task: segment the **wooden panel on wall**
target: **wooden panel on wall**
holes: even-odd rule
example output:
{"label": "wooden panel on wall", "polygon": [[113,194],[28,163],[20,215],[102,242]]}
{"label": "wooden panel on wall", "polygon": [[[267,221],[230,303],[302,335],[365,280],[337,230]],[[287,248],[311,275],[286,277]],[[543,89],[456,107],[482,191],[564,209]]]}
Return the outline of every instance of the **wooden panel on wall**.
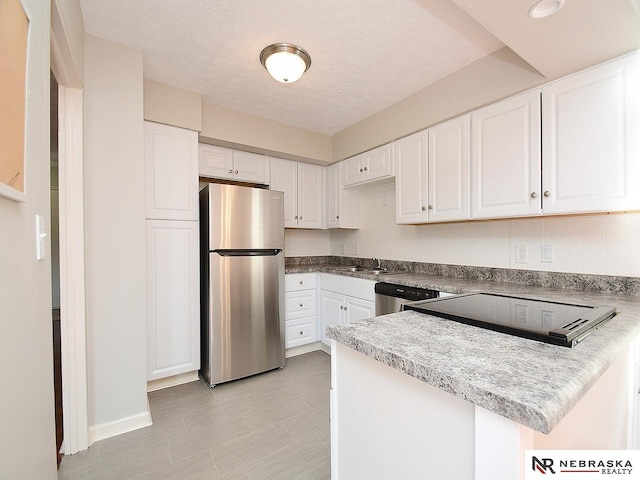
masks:
{"label": "wooden panel on wall", "polygon": [[3,65],[3,72],[0,78],[0,131],[0,183],[24,193],[25,189],[25,155],[26,77],[27,53],[29,24],[29,20],[23,9],[20,0],[0,0],[0,65]]}

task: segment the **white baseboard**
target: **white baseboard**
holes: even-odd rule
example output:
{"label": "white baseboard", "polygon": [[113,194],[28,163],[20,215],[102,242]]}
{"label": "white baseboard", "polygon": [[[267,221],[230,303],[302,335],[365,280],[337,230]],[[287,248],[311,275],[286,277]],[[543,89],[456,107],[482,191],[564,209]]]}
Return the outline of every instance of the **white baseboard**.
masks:
{"label": "white baseboard", "polygon": [[198,380],[198,371],[194,371],[176,375],[169,377],[156,380],[149,381],[147,384],[147,392],[150,392],[183,384],[192,382]]}
{"label": "white baseboard", "polygon": [[300,355],[320,350],[324,350],[322,342],[314,342],[312,343],[303,345],[286,349],[286,358],[294,357]]}
{"label": "white baseboard", "polygon": [[95,425],[89,427],[89,444],[91,445],[97,441],[101,440],[139,429],[145,427],[152,425],[152,421],[148,401],[146,411],[114,421]]}

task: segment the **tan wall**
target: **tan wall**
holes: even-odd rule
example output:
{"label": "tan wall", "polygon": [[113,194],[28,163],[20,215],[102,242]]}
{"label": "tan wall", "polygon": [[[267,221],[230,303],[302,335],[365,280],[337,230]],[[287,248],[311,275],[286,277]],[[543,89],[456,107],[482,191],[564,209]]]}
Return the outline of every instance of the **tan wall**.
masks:
{"label": "tan wall", "polygon": [[418,131],[452,117],[528,89],[545,82],[545,78],[506,47],[466,66],[386,109],[340,132],[333,137],[333,159],[337,161],[354,155]]}
{"label": "tan wall", "polygon": [[196,131],[202,131],[202,98],[199,94],[153,81],[148,79],[144,79],[144,119],[155,122],[184,128]]}
{"label": "tan wall", "polygon": [[551,80],[573,73],[640,48],[640,3],[632,0],[617,1],[585,0],[566,2],[562,8],[551,17],[538,20],[530,19],[526,13],[534,1],[474,0],[452,0],[458,6],[540,72]]}
{"label": "tan wall", "polygon": [[229,109],[209,103],[203,103],[203,126],[201,134],[201,141],[213,144],[273,155],[293,160],[302,160],[322,165],[332,163],[332,137],[318,133]]}
{"label": "tan wall", "polygon": [[2,429],[0,436],[0,479],[53,480],[57,479],[55,445],[52,330],[51,317],[51,268],[49,238],[47,236],[46,259],[36,261],[35,215],[43,215],[49,232],[50,205],[49,194],[49,68],[50,2],[46,0],[21,0],[31,14],[28,71],[27,82],[30,95],[26,150],[26,198],[24,202],[17,202],[0,196],[0,320],[3,328],[0,337],[0,364],[2,368],[2,393],[0,397],[0,422]]}
{"label": "tan wall", "polygon": [[[63,31],[66,38],[66,44],[58,46],[65,49],[65,52],[61,52],[64,56],[69,55],[75,68],[74,72],[70,72],[72,83],[66,84],[65,87],[81,88],[84,82],[84,26],[82,12],[80,6],[79,0],[54,0],[52,3],[52,22],[61,22]],[[58,26],[53,25],[55,29]]]}
{"label": "tan wall", "polygon": [[85,214],[88,411],[90,430],[97,425],[116,423],[147,412],[146,375],[146,294],[143,117],[143,52],[88,35],[85,39],[84,139],[85,153]]}

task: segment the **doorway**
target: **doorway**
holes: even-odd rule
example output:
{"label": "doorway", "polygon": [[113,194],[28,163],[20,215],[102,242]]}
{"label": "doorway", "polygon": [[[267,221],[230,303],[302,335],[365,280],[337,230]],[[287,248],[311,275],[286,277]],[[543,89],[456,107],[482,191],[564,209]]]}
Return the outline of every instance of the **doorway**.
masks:
{"label": "doorway", "polygon": [[[82,41],[72,44],[69,36],[68,23],[63,20],[60,7],[61,0],[53,0],[51,4],[51,70],[58,85],[57,92],[52,91],[50,98],[57,103],[57,115],[52,118],[57,125],[57,133],[51,135],[57,142],[57,175],[51,177],[59,179],[57,193],[59,220],[57,237],[59,249],[59,285],[62,400],[62,429],[64,437],[62,447],[64,455],[77,453],[89,447],[86,348],[84,233],[83,107],[81,66],[76,61],[76,56],[84,55]],[[82,29],[81,15],[70,22],[78,28]],[[69,5],[70,9],[80,13],[79,5]]]}
{"label": "doorway", "polygon": [[51,252],[52,310],[53,355],[56,443],[57,462],[59,467],[62,457],[61,450],[63,439],[63,409],[62,386],[61,337],[60,276],[59,233],[59,220],[60,216],[59,203],[58,149],[58,84],[52,71],[50,77],[50,213],[51,223],[50,230]]}

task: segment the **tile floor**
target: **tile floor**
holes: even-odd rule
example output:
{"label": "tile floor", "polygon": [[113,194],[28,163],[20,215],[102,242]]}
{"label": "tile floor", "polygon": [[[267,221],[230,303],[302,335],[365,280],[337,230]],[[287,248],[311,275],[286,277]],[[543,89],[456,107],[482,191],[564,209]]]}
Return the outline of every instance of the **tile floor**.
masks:
{"label": "tile floor", "polygon": [[267,479],[290,480],[330,480],[330,436],[329,413],[330,356],[320,351],[287,359],[287,368],[224,384],[209,389],[202,380],[184,385],[150,393],[149,400],[153,422],[152,426],[95,443],[87,451],[63,458],[59,473],[59,480],[257,480]]}

